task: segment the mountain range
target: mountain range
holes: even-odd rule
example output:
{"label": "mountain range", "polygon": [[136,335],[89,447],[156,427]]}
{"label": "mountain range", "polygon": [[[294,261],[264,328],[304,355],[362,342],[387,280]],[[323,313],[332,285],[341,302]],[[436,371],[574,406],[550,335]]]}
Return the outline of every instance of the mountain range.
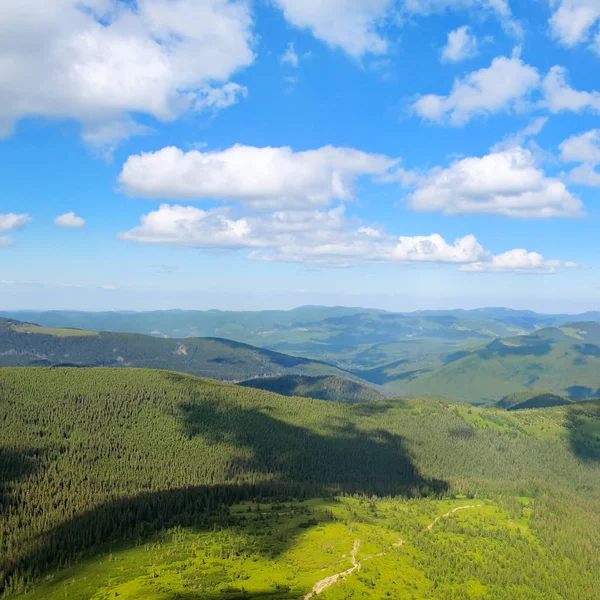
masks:
{"label": "mountain range", "polygon": [[[389,396],[442,398],[478,404],[494,403],[511,394],[540,390],[577,400],[600,397],[600,323],[592,321],[571,323],[540,329],[525,335],[485,337],[484,331],[491,311],[499,318],[500,309],[489,309],[481,322],[469,315],[465,321],[451,315],[413,317],[420,326],[418,337],[381,346],[360,344],[360,337],[367,338],[379,326],[379,334],[385,335],[383,324],[388,318],[391,335],[400,335],[402,316],[377,312],[327,317],[320,323],[342,323],[344,328],[350,329],[349,320],[356,324],[354,339],[344,341],[357,357],[366,352],[379,353],[380,364],[374,367],[354,366],[329,354],[327,360],[283,353],[221,338],[169,338],[130,333],[99,332],[68,327],[55,328],[9,319],[0,319],[0,366],[107,366],[167,369],[230,382],[250,381],[249,385],[285,394],[339,400],[354,396],[354,390],[358,389],[356,400],[369,399],[382,392]],[[402,346],[406,354],[400,360],[384,361],[393,353],[390,347]],[[304,320],[317,309],[326,314],[339,309],[305,308]],[[446,344],[441,343],[441,336],[446,336]],[[532,319],[531,314],[518,317]],[[454,334],[459,340],[449,340]]]}

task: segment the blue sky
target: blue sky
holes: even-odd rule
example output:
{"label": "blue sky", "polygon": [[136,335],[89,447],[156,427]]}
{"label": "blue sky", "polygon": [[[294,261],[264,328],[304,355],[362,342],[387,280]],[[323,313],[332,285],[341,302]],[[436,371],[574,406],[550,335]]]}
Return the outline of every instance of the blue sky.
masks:
{"label": "blue sky", "polygon": [[518,2],[506,0],[280,0],[247,2],[219,0],[57,1],[5,0],[0,9],[0,309],[286,308],[311,303],[375,306],[395,310],[501,305],[547,311],[579,312],[598,308],[600,148],[600,2],[593,0]]}

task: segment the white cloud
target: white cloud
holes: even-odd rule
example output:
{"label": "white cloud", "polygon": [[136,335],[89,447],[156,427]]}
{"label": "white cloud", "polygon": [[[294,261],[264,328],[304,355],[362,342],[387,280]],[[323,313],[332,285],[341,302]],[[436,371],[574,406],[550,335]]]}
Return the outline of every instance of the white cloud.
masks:
{"label": "white cloud", "polygon": [[550,5],[554,5],[555,9],[550,19],[550,24],[553,36],[566,46],[571,47],[579,43],[589,41],[591,31],[600,19],[600,0],[595,0],[552,0]]}
{"label": "white cloud", "polygon": [[523,34],[522,28],[513,17],[507,0],[318,0],[272,0],[282,10],[286,21],[301,29],[309,29],[314,36],[334,48],[339,48],[354,57],[359,58],[366,54],[383,54],[387,52],[389,44],[382,27],[388,22],[399,24],[405,17],[426,16],[443,12],[447,10],[477,11],[495,14],[506,31],[519,37]]}
{"label": "white cloud", "polygon": [[451,10],[465,10],[472,14],[474,10],[478,9],[494,13],[497,16],[506,32],[519,37],[523,36],[523,30],[521,26],[514,18],[511,11],[508,0],[404,0],[403,4],[403,8],[406,13],[414,15],[421,15],[425,16]]}
{"label": "white cloud", "polygon": [[32,220],[28,214],[21,214],[10,213],[6,214],[0,214],[0,231],[10,231],[17,230],[21,229],[24,225]]}
{"label": "white cloud", "polygon": [[534,252],[529,252],[524,249],[517,249],[495,256],[487,262],[477,262],[460,267],[462,271],[477,272],[507,272],[526,273],[549,274],[554,273],[560,268],[578,268],[579,265],[573,262],[567,262],[556,260],[546,260],[541,254]]}
{"label": "white cloud", "polygon": [[14,242],[11,237],[4,236],[0,236],[0,248],[2,247],[6,247],[10,246],[14,244]]}
{"label": "white cloud", "polygon": [[513,134],[505,137],[502,141],[496,144],[491,148],[491,152],[494,153],[510,150],[517,147],[523,146],[533,137],[538,135],[545,126],[548,120],[548,117],[537,117],[525,127]]}
{"label": "white cloud", "polygon": [[204,211],[193,207],[173,206],[162,204],[159,209],[142,217],[140,226],[125,233],[119,234],[120,239],[133,241],[205,248],[246,248],[254,245],[248,223],[245,219],[234,220],[227,218],[227,214],[221,210]]}
{"label": "white cloud", "polygon": [[[524,270],[523,261],[510,267],[504,255],[495,258],[490,252],[486,251],[474,236],[467,235],[450,243],[438,234],[423,236],[391,236],[381,227],[367,226],[346,218],[343,204],[330,210],[290,211],[278,211],[274,213],[235,218],[221,208],[205,211],[197,208],[163,204],[159,209],[142,217],[140,226],[119,235],[120,239],[137,242],[206,249],[246,250],[250,259],[273,262],[291,262],[336,267],[346,267],[358,264],[371,263],[404,265],[420,263],[464,265],[474,271],[494,270],[498,271]],[[555,262],[553,268],[570,264]]]}
{"label": "white cloud", "polygon": [[471,157],[456,161],[447,168],[435,168],[419,180],[416,190],[408,197],[409,206],[415,210],[457,215],[475,214],[494,215],[517,218],[540,218],[577,216],[583,213],[583,203],[569,192],[563,182],[556,178],[546,177],[542,169],[538,167],[531,151],[518,147],[504,151],[493,153],[481,158]]}
{"label": "white cloud", "polygon": [[83,218],[76,216],[74,212],[70,212],[59,216],[54,220],[55,225],[66,228],[83,228],[85,225],[85,221]]}
{"label": "white cloud", "polygon": [[564,162],[587,162],[595,164],[600,163],[600,129],[596,129],[569,138],[562,142],[559,147],[561,151],[561,160]]}
{"label": "white cloud", "polygon": [[352,56],[359,57],[367,53],[380,54],[387,52],[388,44],[379,30],[379,26],[394,4],[394,0],[273,0],[282,11],[286,20],[298,28],[311,30],[312,34],[332,47],[341,49]]}
{"label": "white cloud", "polygon": [[485,251],[472,234],[456,240],[452,245],[448,243],[438,234],[428,236],[400,237],[393,253],[393,257],[403,261],[462,263],[469,263],[486,255]]}
{"label": "white cloud", "polygon": [[569,171],[568,179],[574,183],[596,187],[600,186],[600,173],[596,171],[596,167],[600,162],[600,130],[596,129],[569,138],[562,142],[559,147],[561,151],[561,160],[564,162],[572,162],[583,163]]}
{"label": "white cloud", "polygon": [[596,91],[589,92],[576,90],[569,85],[566,80],[567,72],[565,68],[560,66],[553,66],[550,71],[543,81],[542,87],[545,98],[545,104],[551,113],[558,113],[564,111],[568,111],[579,112],[590,109],[600,113],[600,93]]}
{"label": "white cloud", "polygon": [[587,163],[581,165],[572,169],[568,175],[570,181],[574,183],[595,187],[600,187],[600,173],[594,169],[594,165]]}
{"label": "white cloud", "polygon": [[230,82],[220,87],[207,86],[199,90],[198,94],[198,98],[195,104],[195,108],[199,110],[214,109],[223,109],[233,105],[248,97],[248,88],[233,82]]}
{"label": "white cloud", "polygon": [[487,115],[514,110],[520,103],[525,101],[529,95],[539,84],[540,77],[537,69],[526,64],[516,55],[511,58],[498,57],[493,60],[490,66],[471,73],[462,79],[456,79],[449,94],[445,96],[431,94],[423,96],[413,104],[413,108],[418,115],[427,120],[437,122],[446,122],[455,126],[462,126],[474,117],[480,115]]}
{"label": "white cloud", "polygon": [[153,153],[130,156],[124,165],[119,178],[121,185],[128,194],[150,198],[189,200],[205,198],[233,200],[261,209],[288,208],[306,209],[312,206],[325,206],[336,200],[352,199],[355,180],[360,177],[382,175],[398,162],[385,156],[365,153],[354,149],[327,146],[316,150],[295,152],[288,147],[273,148],[267,147],[262,148],[237,145],[226,150],[217,152],[183,151],[174,147],[168,147]]}
{"label": "white cloud", "polygon": [[253,24],[248,3],[241,0],[137,0],[136,6],[116,0],[3,0],[0,5],[0,128],[5,135],[9,135],[18,120],[30,116],[77,120],[83,124],[85,138],[94,143],[102,143],[108,136],[110,145],[126,136],[141,133],[131,123],[131,113],[143,113],[161,120],[173,120],[193,106],[204,86],[225,84],[233,74],[253,61],[251,28]]}
{"label": "white cloud", "polygon": [[125,117],[120,120],[95,122],[90,121],[84,124],[82,132],[82,137],[84,141],[103,153],[108,160],[110,160],[115,149],[121,142],[131,137],[145,135],[152,133],[153,129],[137,123],[129,117]]}
{"label": "white cloud", "polygon": [[294,42],[290,42],[287,47],[285,52],[280,59],[281,64],[287,64],[293,67],[299,67],[299,57],[295,50]]}
{"label": "white cloud", "polygon": [[478,44],[476,36],[472,32],[469,26],[462,26],[448,33],[447,45],[442,50],[441,58],[442,62],[458,62],[478,55]]}

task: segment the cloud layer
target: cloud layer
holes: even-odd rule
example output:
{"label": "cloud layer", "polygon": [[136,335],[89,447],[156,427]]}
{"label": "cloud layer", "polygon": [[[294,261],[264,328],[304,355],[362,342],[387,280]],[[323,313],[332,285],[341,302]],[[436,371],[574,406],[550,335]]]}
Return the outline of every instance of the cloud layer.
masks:
{"label": "cloud layer", "polygon": [[538,254],[517,250],[495,257],[483,247],[473,235],[467,235],[450,243],[438,234],[423,236],[392,236],[380,227],[367,226],[346,218],[343,204],[330,210],[284,211],[237,218],[231,215],[231,211],[223,209],[202,210],[195,207],[165,204],[141,218],[141,225],[119,235],[120,239],[128,241],[205,249],[247,250],[251,259],[265,261],[289,262],[336,267],[346,267],[366,263],[405,265],[419,263],[462,265],[468,271],[527,272],[554,272],[557,268],[576,265],[559,261],[547,261]]}
{"label": "cloud layer", "polygon": [[78,120],[83,124],[86,140],[106,144],[112,130],[111,144],[136,131],[131,124],[131,112],[144,113],[164,121],[176,118],[193,106],[205,89],[224,84],[238,70],[253,62],[251,19],[247,2],[237,0],[138,0],[135,10],[129,4],[115,0],[4,0],[0,5],[0,94],[0,134],[10,134],[19,119],[31,116]]}

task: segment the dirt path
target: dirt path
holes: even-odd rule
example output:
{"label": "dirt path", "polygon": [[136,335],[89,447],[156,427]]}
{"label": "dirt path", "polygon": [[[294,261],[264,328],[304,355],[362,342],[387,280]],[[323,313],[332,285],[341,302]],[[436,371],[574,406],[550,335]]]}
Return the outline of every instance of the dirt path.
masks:
{"label": "dirt path", "polygon": [[[355,540],[353,549],[351,555],[352,567],[340,573],[330,576],[319,581],[314,585],[312,591],[304,596],[302,600],[309,600],[316,596],[342,579],[361,569],[361,563],[357,561],[356,556],[360,547],[360,540]],[[440,520],[448,517],[459,511],[480,507],[484,505],[470,505],[458,507],[444,514],[439,516],[430,524],[425,529],[430,532]],[[401,539],[392,545],[392,548],[402,547],[405,541]],[[375,555],[367,557],[363,560],[368,560],[382,556],[387,553],[385,551]]]}
{"label": "dirt path", "polygon": [[304,596],[304,600],[308,600],[319,594],[337,582],[339,579],[347,577],[355,571],[360,570],[362,564],[357,561],[356,556],[360,546],[360,540],[355,540],[353,549],[351,554],[351,558],[353,566],[349,569],[343,572],[331,576],[317,582],[314,586],[311,592],[310,592]]}
{"label": "dirt path", "polygon": [[425,528],[430,532],[436,524],[442,519],[446,518],[459,511],[470,509],[473,509],[484,505],[479,505],[470,505],[466,506],[458,507],[452,510],[445,514],[438,517],[429,525]]}

